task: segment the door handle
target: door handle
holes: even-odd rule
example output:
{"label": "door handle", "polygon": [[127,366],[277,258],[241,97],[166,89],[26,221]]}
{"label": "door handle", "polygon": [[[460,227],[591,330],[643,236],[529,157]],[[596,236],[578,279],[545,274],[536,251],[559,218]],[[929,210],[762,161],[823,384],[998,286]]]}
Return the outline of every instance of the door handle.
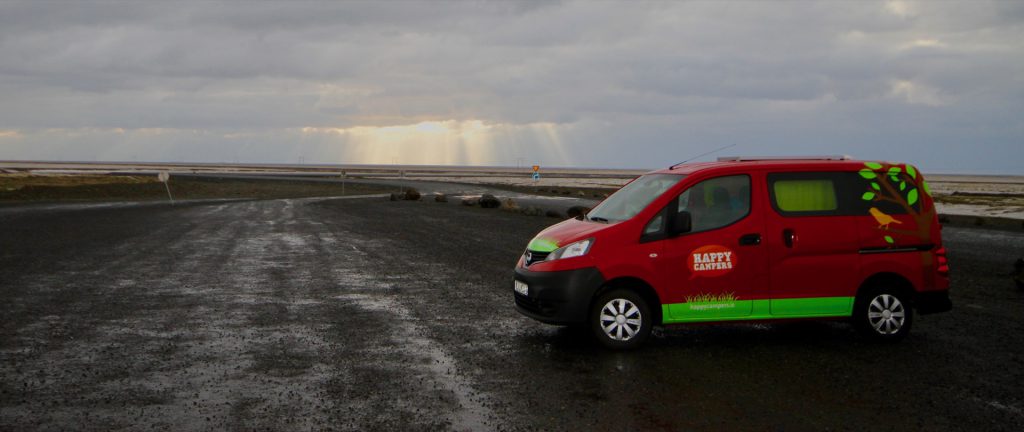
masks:
{"label": "door handle", "polygon": [[791,229],[785,229],[782,233],[784,243],[787,248],[792,248],[797,238],[795,232]]}
{"label": "door handle", "polygon": [[755,246],[761,244],[761,235],[758,233],[749,233],[751,234],[746,234],[740,237],[739,242],[739,246]]}

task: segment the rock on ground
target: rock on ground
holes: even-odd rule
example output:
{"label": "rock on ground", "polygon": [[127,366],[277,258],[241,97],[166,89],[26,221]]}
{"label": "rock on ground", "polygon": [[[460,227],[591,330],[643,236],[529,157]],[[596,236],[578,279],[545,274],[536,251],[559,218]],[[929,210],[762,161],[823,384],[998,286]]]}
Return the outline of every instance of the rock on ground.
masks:
{"label": "rock on ground", "polygon": [[479,199],[479,203],[480,207],[485,208],[497,208],[501,205],[501,201],[497,199],[494,195],[487,194],[483,194]]}

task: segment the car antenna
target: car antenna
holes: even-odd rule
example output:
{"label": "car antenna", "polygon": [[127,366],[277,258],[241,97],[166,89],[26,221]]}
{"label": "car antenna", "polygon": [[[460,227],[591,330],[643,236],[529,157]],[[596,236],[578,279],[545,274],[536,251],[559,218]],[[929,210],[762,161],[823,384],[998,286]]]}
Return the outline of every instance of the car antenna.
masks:
{"label": "car antenna", "polygon": [[703,153],[673,165],[668,168],[672,170],[677,166],[693,160],[707,155],[712,154],[725,149],[735,146],[737,144],[729,144],[731,145],[724,146],[708,152]]}

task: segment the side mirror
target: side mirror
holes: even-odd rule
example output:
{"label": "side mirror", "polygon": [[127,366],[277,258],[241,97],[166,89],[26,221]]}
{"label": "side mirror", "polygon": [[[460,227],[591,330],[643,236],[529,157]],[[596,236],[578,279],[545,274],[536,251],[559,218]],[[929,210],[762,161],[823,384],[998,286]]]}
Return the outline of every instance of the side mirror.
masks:
{"label": "side mirror", "polygon": [[692,223],[691,214],[685,210],[677,213],[671,218],[669,227],[667,232],[671,235],[677,235],[690,232],[692,228]]}

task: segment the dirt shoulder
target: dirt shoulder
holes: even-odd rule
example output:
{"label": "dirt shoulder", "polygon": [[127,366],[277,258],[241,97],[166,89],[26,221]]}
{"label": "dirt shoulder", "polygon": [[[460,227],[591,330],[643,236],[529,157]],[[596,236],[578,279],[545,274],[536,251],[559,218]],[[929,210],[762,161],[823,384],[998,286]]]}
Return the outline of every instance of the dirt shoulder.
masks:
{"label": "dirt shoulder", "polygon": [[[16,175],[0,175],[0,205],[24,203],[82,201],[135,201],[168,200],[168,189],[153,176],[91,175]],[[168,185],[174,200],[197,199],[234,198],[265,199],[355,195],[395,192],[393,187],[362,183],[311,181],[291,179],[265,179],[218,177],[172,176]]]}

